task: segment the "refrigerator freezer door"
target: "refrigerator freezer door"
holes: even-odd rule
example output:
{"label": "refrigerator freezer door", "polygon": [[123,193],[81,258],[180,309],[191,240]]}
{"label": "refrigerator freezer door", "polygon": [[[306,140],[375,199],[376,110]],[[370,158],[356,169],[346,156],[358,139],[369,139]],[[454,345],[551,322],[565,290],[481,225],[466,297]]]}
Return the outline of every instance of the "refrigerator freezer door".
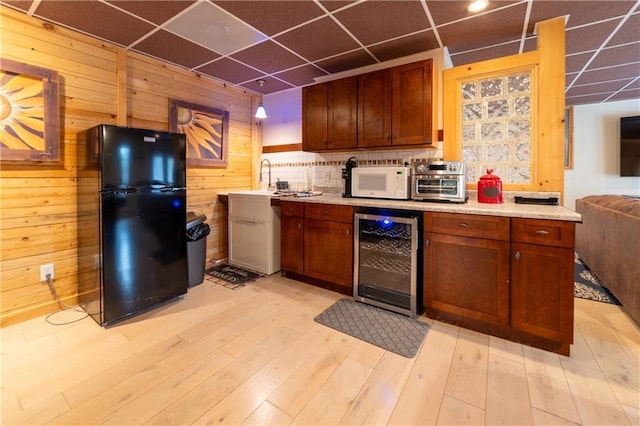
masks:
{"label": "refrigerator freezer door", "polygon": [[185,169],[186,165],[185,152],[186,140],[184,134],[171,133],[106,125],[101,125],[99,131],[102,139],[101,150],[102,174],[102,190],[134,188],[186,187],[186,176]]}
{"label": "refrigerator freezer door", "polygon": [[186,217],[186,190],[171,191],[123,192],[102,195],[103,279],[102,293],[103,325],[139,312],[180,295],[186,293],[188,280],[187,246],[185,229]]}

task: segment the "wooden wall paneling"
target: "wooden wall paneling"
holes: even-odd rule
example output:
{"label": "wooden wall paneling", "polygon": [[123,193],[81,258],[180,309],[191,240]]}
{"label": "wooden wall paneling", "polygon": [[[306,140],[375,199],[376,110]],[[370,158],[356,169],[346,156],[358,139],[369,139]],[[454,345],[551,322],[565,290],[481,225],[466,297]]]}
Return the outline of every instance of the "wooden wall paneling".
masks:
{"label": "wooden wall paneling", "polygon": [[188,210],[206,215],[212,231],[207,241],[207,259],[220,259],[227,256],[226,226],[227,214],[225,205],[217,202],[217,193],[236,189],[249,189],[252,181],[254,157],[261,151],[261,138],[256,138],[252,113],[254,95],[222,83],[133,52],[126,52],[120,48],[69,30],[48,24],[0,5],[2,56],[14,60],[52,68],[60,72],[61,137],[63,141],[63,160],[61,165],[44,167],[3,164],[0,175],[0,227],[2,241],[0,256],[0,327],[55,311],[59,309],[46,284],[39,281],[39,269],[42,264],[55,263],[55,287],[65,303],[76,304],[78,291],[86,279],[78,268],[77,238],[79,234],[94,231],[90,223],[77,220],[78,209],[91,205],[91,195],[78,195],[77,176],[82,166],[83,141],[76,140],[78,132],[102,123],[168,130],[169,99],[174,98],[230,110],[229,164],[227,168],[189,168],[187,172]]}
{"label": "wooden wall paneling", "polygon": [[559,191],[562,195],[564,191],[564,132],[565,100],[564,96],[565,72],[565,17],[559,17],[538,23],[538,34],[537,47],[540,54],[539,64],[540,76],[538,95],[541,103],[538,116],[538,147],[537,168],[539,172],[538,186],[540,191]]}
{"label": "wooden wall paneling", "polygon": [[117,63],[116,67],[117,71],[116,80],[116,124],[119,126],[127,126],[128,108],[128,90],[127,67],[127,54],[125,50],[119,48],[116,59]]}

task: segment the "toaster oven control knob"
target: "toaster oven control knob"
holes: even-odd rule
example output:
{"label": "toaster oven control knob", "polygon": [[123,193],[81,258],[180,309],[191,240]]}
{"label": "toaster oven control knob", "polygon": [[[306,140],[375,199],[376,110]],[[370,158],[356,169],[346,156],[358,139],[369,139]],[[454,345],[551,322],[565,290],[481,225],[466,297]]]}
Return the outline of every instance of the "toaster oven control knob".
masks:
{"label": "toaster oven control knob", "polygon": [[457,168],[455,164],[450,164],[449,167],[449,171],[454,172],[458,169]]}
{"label": "toaster oven control knob", "polygon": [[416,167],[417,172],[420,173],[424,173],[426,170],[426,166],[423,164],[418,164]]}

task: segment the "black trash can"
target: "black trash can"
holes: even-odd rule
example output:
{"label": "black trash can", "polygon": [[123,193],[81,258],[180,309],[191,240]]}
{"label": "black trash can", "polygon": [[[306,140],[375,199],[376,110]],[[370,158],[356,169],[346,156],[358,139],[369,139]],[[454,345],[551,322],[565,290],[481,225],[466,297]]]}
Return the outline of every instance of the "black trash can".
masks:
{"label": "black trash can", "polygon": [[187,243],[188,273],[188,286],[191,287],[200,284],[204,281],[204,277],[206,258],[206,238],[210,232],[210,228],[206,222],[206,215],[197,216],[192,212],[187,212],[187,219],[186,227]]}

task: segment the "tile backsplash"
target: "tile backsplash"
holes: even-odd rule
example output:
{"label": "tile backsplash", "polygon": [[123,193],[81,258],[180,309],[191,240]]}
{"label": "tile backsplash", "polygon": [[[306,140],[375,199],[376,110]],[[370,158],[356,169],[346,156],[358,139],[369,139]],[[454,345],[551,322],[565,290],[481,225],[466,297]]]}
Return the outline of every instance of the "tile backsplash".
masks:
{"label": "tile backsplash", "polygon": [[[426,149],[343,152],[339,153],[318,153],[298,151],[262,154],[261,160],[268,159],[271,164],[272,184],[275,188],[275,181],[288,181],[290,188],[297,191],[316,190],[328,193],[342,193],[342,169],[349,158],[355,157],[359,167],[398,166],[418,160],[442,158],[442,142],[438,142],[438,148]],[[263,169],[263,180],[260,184],[260,189],[266,189],[268,184],[266,176],[267,171]]]}

